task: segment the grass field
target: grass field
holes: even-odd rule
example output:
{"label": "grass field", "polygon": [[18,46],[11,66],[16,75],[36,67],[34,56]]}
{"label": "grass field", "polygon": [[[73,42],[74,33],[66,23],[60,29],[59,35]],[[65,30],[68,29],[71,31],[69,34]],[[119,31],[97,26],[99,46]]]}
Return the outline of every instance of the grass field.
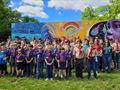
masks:
{"label": "grass field", "polygon": [[82,80],[78,80],[73,76],[74,77],[70,80],[65,80],[61,81],[57,80],[49,81],[41,80],[37,80],[34,78],[25,78],[27,77],[21,78],[17,78],[8,76],[6,77],[1,77],[0,80],[0,90],[120,90],[120,72],[114,72],[110,73],[100,73],[99,78],[98,80],[94,80],[92,77],[91,80],[87,80],[87,76],[86,72],[84,75],[84,79]]}

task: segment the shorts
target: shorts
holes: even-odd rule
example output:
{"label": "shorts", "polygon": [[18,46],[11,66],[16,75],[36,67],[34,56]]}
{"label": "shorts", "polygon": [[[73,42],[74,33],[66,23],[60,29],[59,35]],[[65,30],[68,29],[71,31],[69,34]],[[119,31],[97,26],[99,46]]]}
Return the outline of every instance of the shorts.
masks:
{"label": "shorts", "polygon": [[17,70],[21,70],[19,69],[23,70],[24,68],[23,62],[18,62],[16,63],[17,69]]}
{"label": "shorts", "polygon": [[60,62],[60,69],[65,70],[66,68],[66,62]]}
{"label": "shorts", "polygon": [[12,58],[10,62],[11,67],[12,66],[15,66],[16,64],[15,59]]}
{"label": "shorts", "polygon": [[0,64],[0,70],[6,70],[7,68],[6,64]]}

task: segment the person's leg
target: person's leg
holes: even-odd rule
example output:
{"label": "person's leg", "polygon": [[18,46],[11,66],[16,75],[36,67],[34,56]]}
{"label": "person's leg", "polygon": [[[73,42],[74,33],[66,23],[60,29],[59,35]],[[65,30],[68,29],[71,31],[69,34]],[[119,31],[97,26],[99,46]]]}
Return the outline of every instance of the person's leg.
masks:
{"label": "person's leg", "polygon": [[46,65],[46,79],[47,79],[51,78],[49,77],[50,75],[49,76],[50,70],[50,69],[49,65]]}
{"label": "person's leg", "polygon": [[27,63],[25,62],[23,62],[24,66],[23,73],[25,76],[27,73]]}
{"label": "person's leg", "polygon": [[110,53],[107,57],[108,59],[107,58],[108,62],[107,60],[108,68],[108,72],[112,71],[111,70],[111,65],[112,57]]}
{"label": "person's leg", "polygon": [[68,66],[68,76],[71,77],[72,75],[72,68],[70,63]]}
{"label": "person's leg", "polygon": [[98,70],[98,57],[99,56],[95,57],[95,66],[97,72]]}
{"label": "person's leg", "polygon": [[94,78],[98,79],[97,78],[97,74],[96,72],[97,68],[96,70],[96,64],[94,59],[93,58],[92,63],[93,68]]}
{"label": "person's leg", "polygon": [[10,72],[8,73],[12,74],[12,65],[10,61],[9,65],[10,63]]}
{"label": "person's leg", "polygon": [[[2,69],[0,69],[0,76],[2,76]],[[0,66],[1,66],[1,65],[0,64]]]}
{"label": "person's leg", "polygon": [[53,78],[53,65],[51,65],[50,68],[50,78]]}
{"label": "person's leg", "polygon": [[64,79],[66,76],[66,70],[64,68],[63,73]]}
{"label": "person's leg", "polygon": [[80,71],[79,70],[80,73],[80,78],[83,78],[83,60],[84,59],[80,60],[80,69],[79,67]]}
{"label": "person's leg", "polygon": [[16,67],[12,66],[12,77],[14,74],[14,68]]}
{"label": "person's leg", "polygon": [[30,76],[34,75],[33,74],[33,63],[31,61],[29,69],[30,73]]}
{"label": "person's leg", "polygon": [[40,73],[40,66],[38,62],[37,63],[36,71],[37,69],[36,74],[36,79],[39,79]]}
{"label": "person's leg", "polygon": [[16,76],[19,77],[19,66],[17,62],[16,69]]}
{"label": "person's leg", "polygon": [[2,76],[2,64],[0,64],[0,76]]}
{"label": "person's leg", "polygon": [[77,58],[75,64],[75,66],[76,76],[78,79],[79,75],[79,63]]}
{"label": "person's leg", "polygon": [[21,62],[21,77],[23,77],[24,71],[23,72],[24,68],[24,64],[25,63]]}
{"label": "person's leg", "polygon": [[103,60],[101,59],[103,59],[101,55],[100,57],[100,71],[104,70],[103,69]]}
{"label": "person's leg", "polygon": [[88,68],[87,66],[88,70],[88,79],[90,79],[91,75],[91,59],[89,59],[88,62]]}
{"label": "person's leg", "polygon": [[28,78],[29,74],[28,76],[29,72],[29,66],[30,65],[26,64],[26,75]]}
{"label": "person's leg", "polygon": [[2,76],[5,76],[6,69],[5,71],[5,68],[2,72]]}
{"label": "person's leg", "polygon": [[24,73],[23,69],[21,69],[21,77],[23,77]]}
{"label": "person's leg", "polygon": [[98,67],[98,71],[99,73],[101,69],[100,66],[101,68],[100,56],[98,56],[98,62],[97,69]]}
{"label": "person's leg", "polygon": [[69,70],[67,66],[66,71],[66,77],[69,77],[69,71],[68,73]]}
{"label": "person's leg", "polygon": [[118,61],[117,59],[118,63],[118,70],[120,70],[120,53],[117,53],[117,57]]}
{"label": "person's leg", "polygon": [[106,55],[103,55],[103,68],[105,72],[106,70],[106,65],[107,61],[106,63],[107,60]]}
{"label": "person's leg", "polygon": [[114,56],[115,61],[114,59],[116,68],[118,71],[118,64],[117,53],[115,51]]}
{"label": "person's leg", "polygon": [[43,78],[43,63],[40,63],[40,77]]}
{"label": "person's leg", "polygon": [[27,76],[30,77],[31,69],[31,65],[29,64],[31,63],[27,64]]}
{"label": "person's leg", "polygon": [[62,70],[60,68],[59,73],[59,77],[62,78]]}

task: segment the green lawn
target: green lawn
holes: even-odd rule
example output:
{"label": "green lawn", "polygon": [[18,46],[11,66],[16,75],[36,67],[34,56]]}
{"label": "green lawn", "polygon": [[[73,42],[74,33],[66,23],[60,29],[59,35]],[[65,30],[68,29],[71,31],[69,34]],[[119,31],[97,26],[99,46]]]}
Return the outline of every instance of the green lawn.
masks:
{"label": "green lawn", "polygon": [[14,77],[6,76],[8,77],[1,77],[0,80],[0,90],[120,90],[120,72],[114,72],[110,73],[100,73],[99,79],[98,80],[94,80],[93,77],[91,80],[87,80],[87,74],[84,74],[84,79],[82,80],[77,80],[74,76],[72,80],[67,80],[61,81],[57,80],[49,81],[41,80],[37,80],[33,78],[18,78],[18,79]]}

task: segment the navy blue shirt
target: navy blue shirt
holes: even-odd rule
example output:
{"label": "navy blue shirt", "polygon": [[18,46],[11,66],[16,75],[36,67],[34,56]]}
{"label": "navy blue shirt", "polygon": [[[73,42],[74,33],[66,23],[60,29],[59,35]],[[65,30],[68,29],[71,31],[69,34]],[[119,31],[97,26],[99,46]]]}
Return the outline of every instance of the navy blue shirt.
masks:
{"label": "navy blue shirt", "polygon": [[51,51],[46,51],[45,54],[45,58],[49,64],[50,63],[51,63],[54,57],[53,52]]}
{"label": "navy blue shirt", "polygon": [[58,57],[59,61],[62,62],[66,62],[67,61],[67,57],[65,52],[61,53],[60,53]]}
{"label": "navy blue shirt", "polygon": [[27,50],[26,53],[27,53],[26,58],[27,56],[27,60],[31,60],[34,56],[33,54],[33,50]]}
{"label": "navy blue shirt", "polygon": [[15,59],[15,58],[17,54],[17,49],[10,49],[10,56]]}
{"label": "navy blue shirt", "polygon": [[25,56],[23,55],[17,55],[16,58],[16,60],[21,60],[21,62],[25,61]]}
{"label": "navy blue shirt", "polygon": [[58,51],[59,51],[58,48],[54,48],[53,51],[54,58],[57,57]]}
{"label": "navy blue shirt", "polygon": [[44,50],[42,50],[42,51],[37,53],[37,62],[39,62],[43,63],[44,59]]}

